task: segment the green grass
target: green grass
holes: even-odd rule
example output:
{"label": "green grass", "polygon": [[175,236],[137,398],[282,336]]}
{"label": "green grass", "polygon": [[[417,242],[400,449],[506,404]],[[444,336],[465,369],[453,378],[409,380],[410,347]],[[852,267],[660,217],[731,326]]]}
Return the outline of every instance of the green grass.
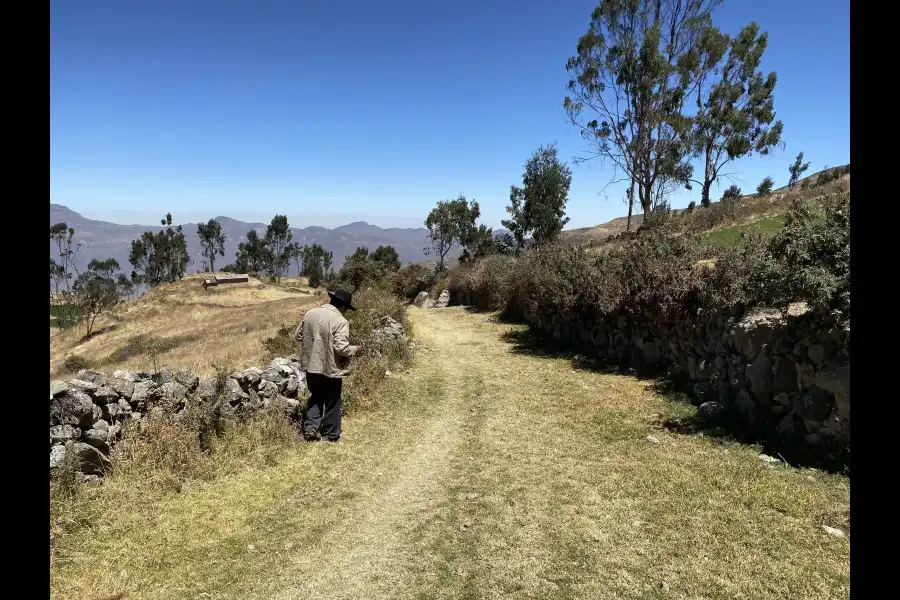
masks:
{"label": "green grass", "polygon": [[746,231],[756,231],[767,237],[773,236],[783,228],[785,223],[785,219],[784,215],[775,215],[750,223],[736,225],[725,228],[710,231],[704,234],[704,240],[709,246],[720,247],[733,246],[741,243],[741,234]]}

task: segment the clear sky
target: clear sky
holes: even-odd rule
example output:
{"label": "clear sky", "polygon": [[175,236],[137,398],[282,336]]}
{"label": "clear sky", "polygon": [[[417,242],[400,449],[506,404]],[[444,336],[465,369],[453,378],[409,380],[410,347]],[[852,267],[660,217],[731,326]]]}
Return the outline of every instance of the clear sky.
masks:
{"label": "clear sky", "polygon": [[[505,216],[510,184],[519,184],[525,159],[541,144],[557,141],[561,158],[569,160],[586,148],[561,108],[568,77],[564,65],[587,27],[595,1],[483,0],[432,1],[168,0],[137,2],[117,0],[51,1],[50,199],[90,217],[124,223],[152,224],[170,210],[178,223],[225,215],[244,220],[267,221],[276,213],[289,215],[292,226],[322,225],[330,227],[361,219],[383,226],[419,226],[436,201],[463,193],[481,203],[483,222],[496,227]],[[732,164],[739,184],[747,193],[767,174],[780,186],[787,182],[787,166],[801,149],[813,170],[849,162],[850,9],[847,0],[732,0],[716,11],[713,22],[732,34],[753,19],[770,35],[762,69],[777,71],[775,111],[784,124],[785,150]],[[567,211],[573,227],[594,225],[625,214],[623,186],[604,187],[612,177],[611,167],[596,163],[575,166]],[[699,198],[699,190],[672,200],[677,208]]]}

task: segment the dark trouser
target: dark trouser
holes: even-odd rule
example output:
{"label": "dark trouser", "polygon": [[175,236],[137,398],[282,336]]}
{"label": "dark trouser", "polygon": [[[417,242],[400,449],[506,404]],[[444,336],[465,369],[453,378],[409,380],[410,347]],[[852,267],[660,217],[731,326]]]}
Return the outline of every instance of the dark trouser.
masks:
{"label": "dark trouser", "polygon": [[341,434],[341,400],[342,378],[330,378],[320,374],[307,373],[307,383],[310,394],[306,419],[304,423],[304,434],[308,437],[315,437],[317,433],[321,433],[322,438],[332,441],[337,441]]}

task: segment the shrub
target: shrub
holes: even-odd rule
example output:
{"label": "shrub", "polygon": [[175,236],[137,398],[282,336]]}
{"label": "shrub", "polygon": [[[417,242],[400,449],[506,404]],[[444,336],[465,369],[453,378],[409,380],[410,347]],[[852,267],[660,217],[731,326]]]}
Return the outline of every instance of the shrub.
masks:
{"label": "shrub", "polygon": [[91,365],[90,361],[81,355],[73,354],[67,356],[63,363],[63,367],[66,371],[74,373],[84,369],[89,369]]}
{"label": "shrub", "polygon": [[742,197],[741,189],[736,185],[732,185],[728,188],[727,188],[723,195],[723,199],[734,199]]}
{"label": "shrub", "polygon": [[494,310],[505,309],[511,301],[514,278],[516,259],[510,256],[500,255],[492,255],[478,262],[472,267],[459,267],[451,271],[448,286],[452,304],[470,305],[480,309]]}
{"label": "shrub", "polygon": [[266,352],[267,359],[271,360],[277,357],[285,357],[298,353],[297,345],[294,336],[295,331],[299,323],[292,325],[286,324],[282,324],[275,334],[271,337],[264,339],[262,344]]}
{"label": "shrub", "polygon": [[692,212],[696,207],[696,202],[692,200],[693,201],[690,201],[687,207],[687,211],[690,212]]}
{"label": "shrub", "polygon": [[764,197],[770,195],[772,191],[774,186],[774,181],[769,177],[765,177],[762,181],[757,188],[757,197]]}
{"label": "shrub", "polygon": [[392,285],[393,293],[401,298],[414,299],[419,293],[428,289],[431,271],[423,265],[419,264],[411,264],[402,268],[392,275]]}

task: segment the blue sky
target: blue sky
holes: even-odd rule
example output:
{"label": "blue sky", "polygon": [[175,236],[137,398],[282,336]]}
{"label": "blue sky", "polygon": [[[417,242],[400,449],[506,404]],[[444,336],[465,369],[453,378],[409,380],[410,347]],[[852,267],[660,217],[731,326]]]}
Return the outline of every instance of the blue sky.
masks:
{"label": "blue sky", "polygon": [[[268,221],[276,213],[288,215],[293,226],[334,226],[361,219],[383,226],[419,226],[436,201],[463,193],[481,203],[483,222],[496,227],[505,216],[510,184],[519,184],[525,159],[540,145],[556,140],[562,158],[569,160],[586,148],[561,107],[567,80],[565,64],[588,25],[595,1],[499,0],[345,2],[165,0],[150,2],[51,0],[50,199],[90,217],[124,223],[155,223],[168,210],[180,223],[224,215],[245,220]],[[713,21],[729,33],[755,19],[770,37],[762,68],[778,72],[775,109],[784,126],[785,149],[771,156],[744,159],[731,166],[746,193],[768,174],[784,185],[792,158],[802,149],[813,170],[849,162],[850,117],[849,112],[849,3],[830,0],[730,1],[716,11]],[[606,186],[613,174],[609,165],[574,165],[568,212],[571,227],[594,225],[625,214],[623,186]],[[673,197],[673,206],[683,206],[700,192]]]}

